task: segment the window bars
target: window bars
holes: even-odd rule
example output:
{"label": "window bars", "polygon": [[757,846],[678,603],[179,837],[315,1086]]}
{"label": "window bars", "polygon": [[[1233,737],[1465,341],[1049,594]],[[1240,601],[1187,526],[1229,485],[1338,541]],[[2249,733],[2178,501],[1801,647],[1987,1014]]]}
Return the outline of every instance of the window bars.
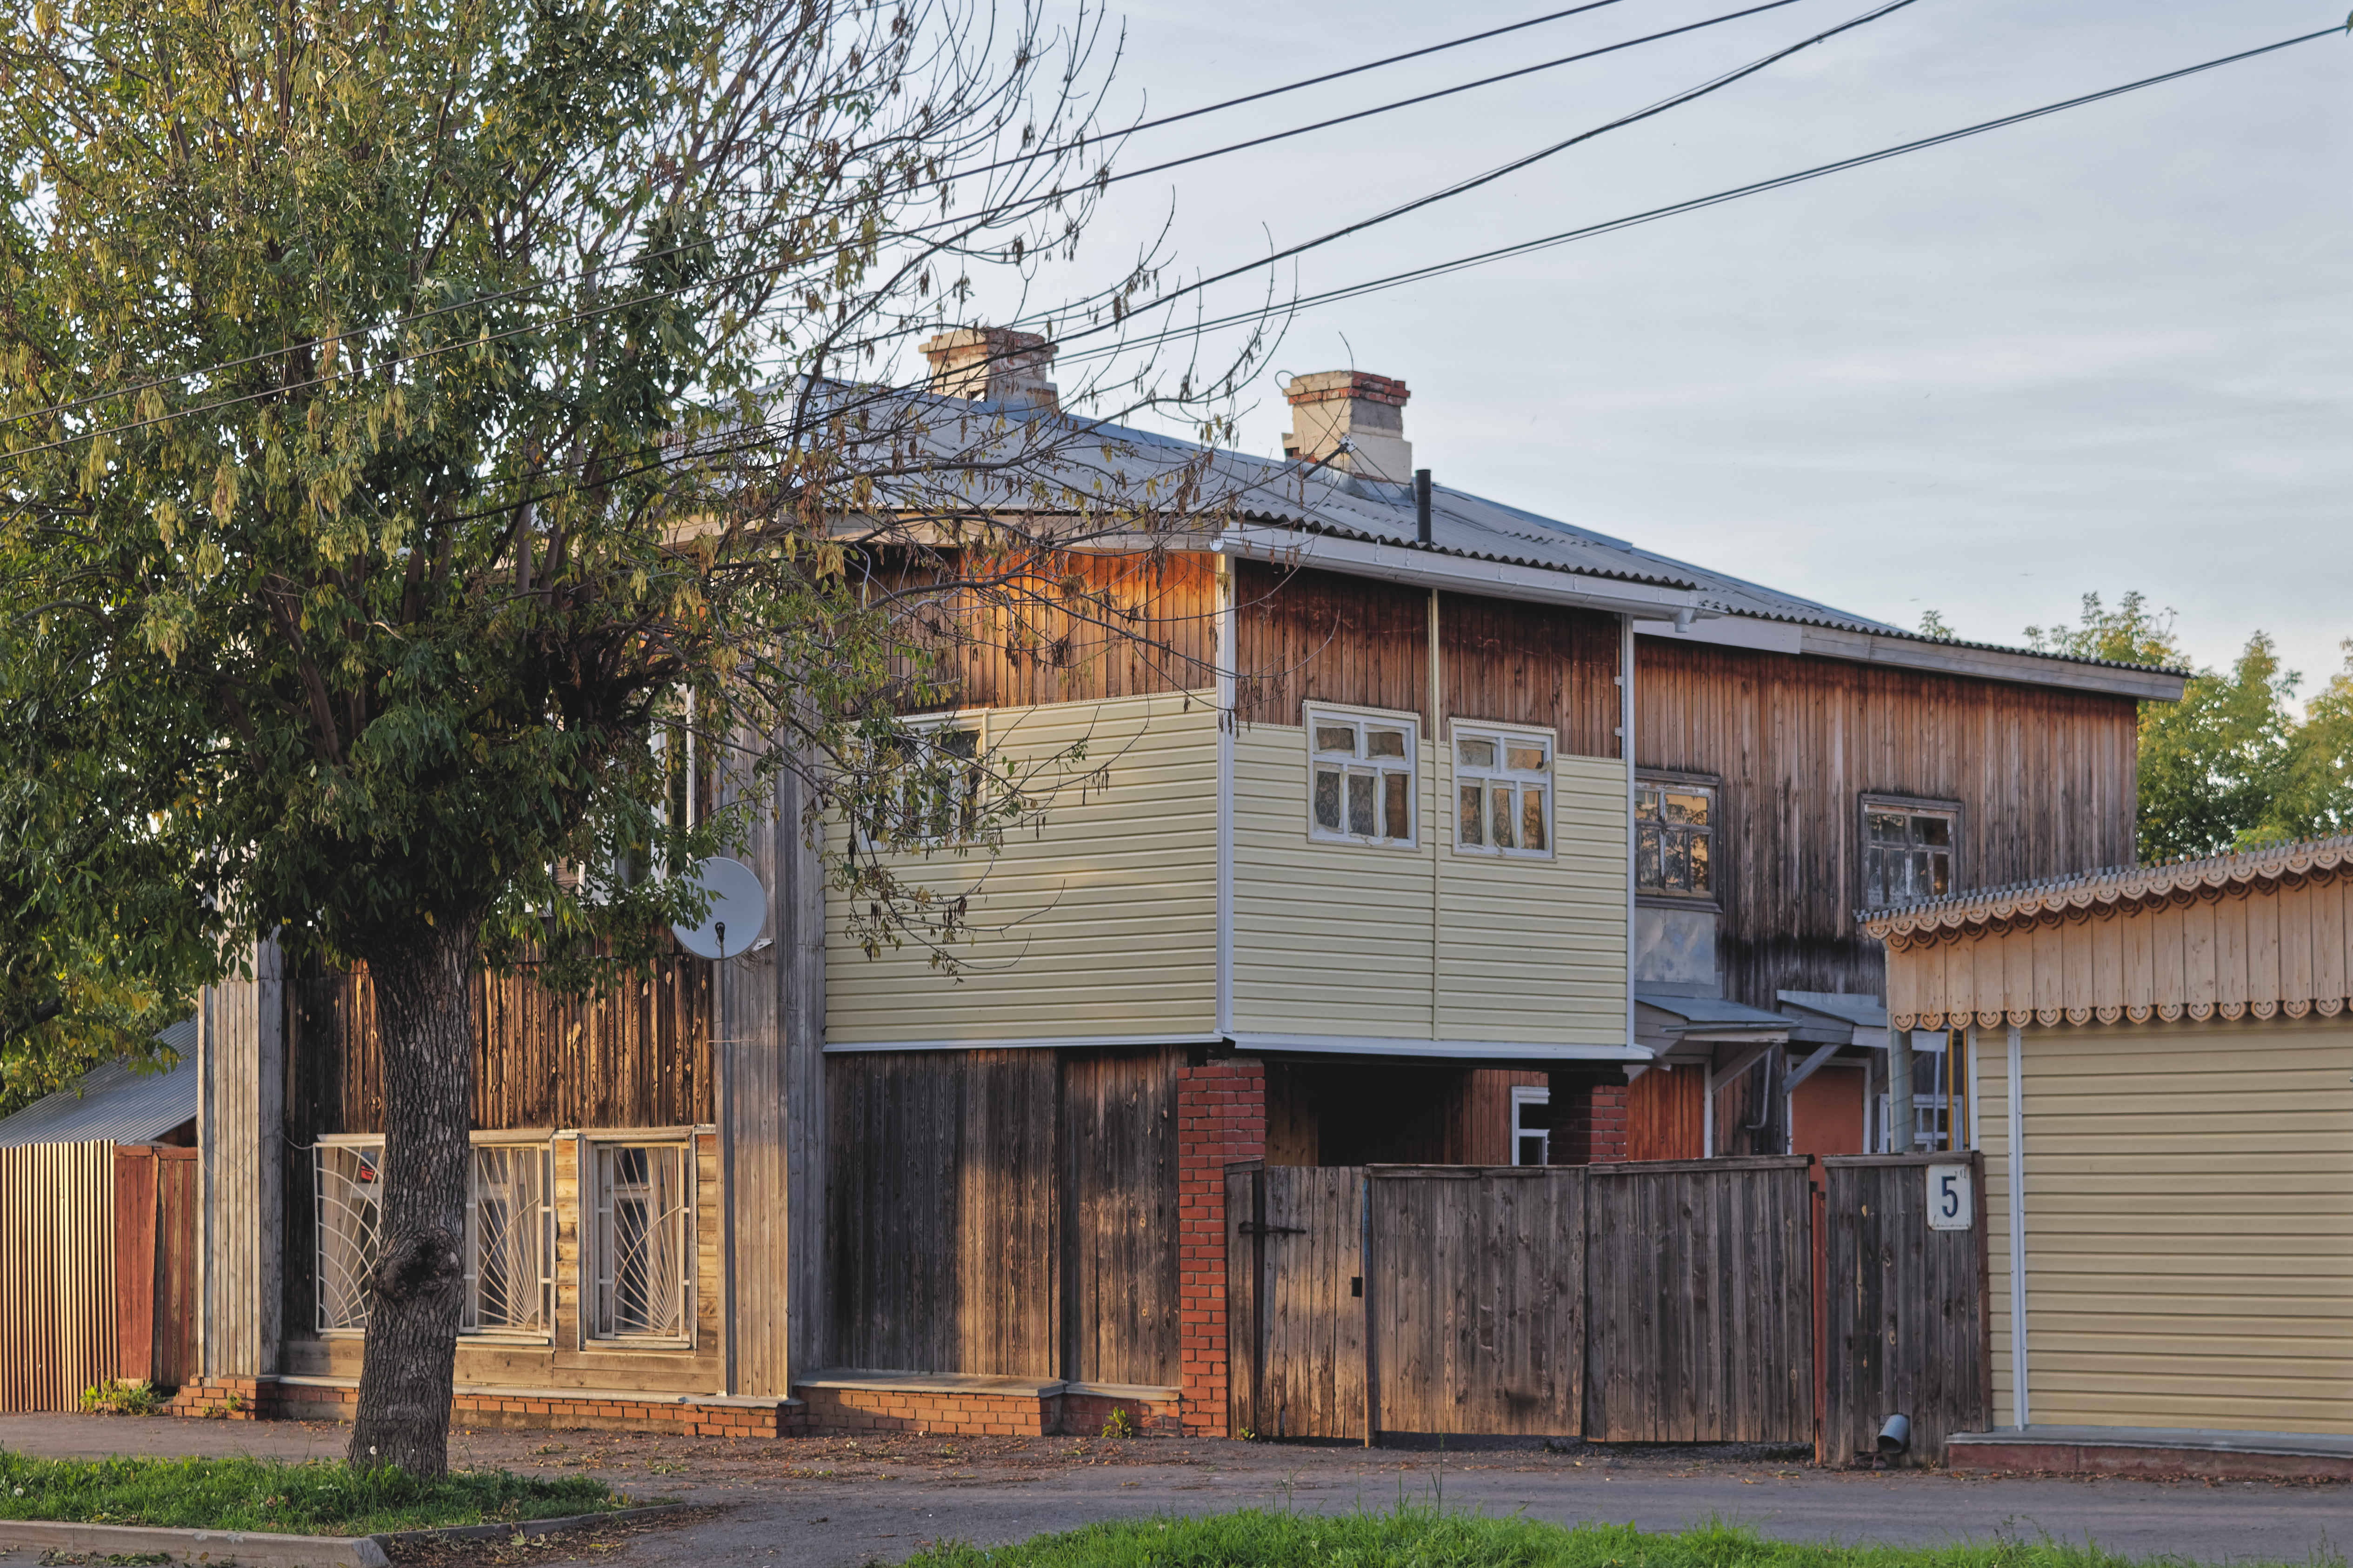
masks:
{"label": "window bars", "polygon": [[602,1340],[636,1339],[684,1340],[689,1334],[687,1295],[691,1189],[685,1145],[595,1143],[595,1283],[591,1336]]}
{"label": "window bars", "polygon": [[321,1144],[314,1146],[314,1188],[316,1198],[316,1327],[321,1333],[364,1331],[368,1310],[364,1279],[376,1260],[382,1232],[381,1180],[382,1144]]}
{"label": "window bars", "polygon": [[466,1219],[464,1291],[459,1331],[464,1333],[547,1336],[554,1320],[554,1213],[549,1200],[551,1152],[543,1144],[479,1145],[471,1152]]}
{"label": "window bars", "polygon": [[[553,1326],[554,1255],[550,1152],[544,1144],[485,1144],[470,1150],[466,1215],[460,1332],[546,1337]],[[370,1313],[365,1280],[378,1256],[384,1229],[381,1196],[384,1152],[382,1143],[322,1142],[313,1147],[316,1203],[316,1328],[322,1334],[364,1332]]]}

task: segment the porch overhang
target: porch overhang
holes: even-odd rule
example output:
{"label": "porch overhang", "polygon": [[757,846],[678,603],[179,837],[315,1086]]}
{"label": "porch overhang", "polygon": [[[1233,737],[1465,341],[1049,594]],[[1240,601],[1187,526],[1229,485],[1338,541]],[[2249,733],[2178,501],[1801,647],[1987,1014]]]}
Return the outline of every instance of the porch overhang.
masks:
{"label": "porch overhang", "polygon": [[1504,1041],[1474,1039],[1425,1039],[1380,1037],[1235,1033],[1226,1037],[1236,1050],[1249,1054],[1398,1058],[1542,1065],[1546,1064],[1605,1063],[1636,1066],[1649,1064],[1655,1053],[1640,1045]]}

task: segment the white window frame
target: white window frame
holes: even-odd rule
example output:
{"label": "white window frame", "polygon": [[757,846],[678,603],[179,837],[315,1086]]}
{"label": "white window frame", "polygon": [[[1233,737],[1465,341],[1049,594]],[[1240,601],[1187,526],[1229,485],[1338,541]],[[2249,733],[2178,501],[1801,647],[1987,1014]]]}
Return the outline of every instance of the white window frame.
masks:
{"label": "white window frame", "polygon": [[[1635,816],[1631,827],[1635,859],[1633,869],[1637,900],[1672,907],[1721,909],[1718,883],[1722,796],[1719,780],[1689,775],[1637,770]],[[1663,842],[1669,831],[1705,842],[1708,887],[1688,890],[1665,887]],[[1668,824],[1664,817],[1664,796],[1669,794],[1701,795],[1706,796],[1708,822],[1695,829]],[[1661,858],[1662,886],[1651,887],[1642,885],[1642,836],[1645,821],[1654,823],[1662,841]],[[1641,795],[1645,792],[1656,792],[1661,797],[1661,816],[1653,819],[1641,816]]]}
{"label": "white window frame", "polygon": [[[1544,1142],[1544,1159],[1535,1163],[1550,1164],[1549,1149],[1551,1133],[1549,1112],[1549,1089],[1528,1086],[1514,1086],[1511,1092],[1512,1114],[1511,1139],[1512,1163],[1515,1167],[1529,1163],[1523,1160],[1523,1138],[1541,1138]],[[1524,1126],[1523,1116],[1525,1109],[1533,1106],[1546,1108],[1546,1127],[1532,1128]]]}
{"label": "white window frame", "polygon": [[[610,1133],[582,1133],[578,1139],[581,1281],[577,1332],[583,1349],[693,1349],[697,1330],[696,1226],[699,1179],[696,1142],[691,1134],[640,1130],[617,1130]],[[614,1275],[614,1229],[617,1206],[607,1189],[607,1158],[630,1150],[645,1150],[651,1155],[672,1155],[679,1162],[681,1199],[673,1259],[679,1331],[671,1334],[607,1328],[614,1314],[607,1297],[619,1288]]]}
{"label": "white window frame", "polygon": [[[1558,830],[1556,810],[1558,745],[1556,732],[1546,728],[1454,721],[1451,725],[1451,797],[1449,815],[1456,854],[1490,858],[1553,860]],[[1513,846],[1464,842],[1461,797],[1465,782],[1476,780],[1481,784],[1482,837],[1492,840],[1492,804],[1496,786],[1510,788],[1516,806],[1530,787],[1541,791],[1545,846],[1535,850],[1522,845],[1525,806],[1513,823]],[[1535,770],[1509,767],[1510,749],[1515,742],[1524,750],[1532,742],[1544,747],[1545,763]],[[1494,747],[1493,763],[1468,763],[1463,756],[1466,742]]]}
{"label": "white window frame", "polygon": [[[485,1342],[549,1344],[554,1340],[556,1297],[556,1216],[554,1197],[554,1143],[545,1131],[475,1133],[469,1157],[459,1332],[465,1338]],[[480,1323],[483,1233],[481,1220],[484,1155],[496,1152],[526,1158],[536,1155],[536,1205],[509,1223],[536,1255],[524,1259],[533,1276],[528,1282],[535,1297],[533,1321],[521,1324],[501,1323],[484,1328]]]}
{"label": "white window frame", "polygon": [[[1369,848],[1413,851],[1419,848],[1419,719],[1417,715],[1383,710],[1307,705],[1303,709],[1307,793],[1305,810],[1307,836],[1311,842],[1351,845]],[[1335,772],[1340,775],[1339,819],[1345,828],[1351,777],[1371,777],[1375,826],[1382,826],[1388,778],[1403,775],[1408,833],[1400,838],[1383,833],[1367,836],[1330,828],[1317,819],[1319,774]],[[1404,736],[1403,758],[1367,755],[1369,731],[1400,731]],[[1319,750],[1319,730],[1351,727],[1355,736],[1353,753],[1344,759],[1336,752]]]}
{"label": "white window frame", "polygon": [[[525,1343],[552,1343],[554,1331],[556,1244],[552,1142],[545,1131],[497,1131],[470,1134],[462,1255],[461,1338]],[[373,1264],[382,1237],[381,1189],[385,1141],[381,1134],[322,1134],[313,1142],[313,1326],[320,1338],[364,1338],[368,1315],[361,1281]],[[480,1154],[486,1149],[535,1151],[540,1158],[538,1213],[525,1216],[537,1239],[538,1326],[482,1329],[462,1326],[478,1314]],[[354,1181],[343,1167],[355,1163],[375,1173],[362,1201]],[[339,1215],[359,1234],[331,1237],[328,1225]]]}
{"label": "white window frame", "polygon": [[[972,829],[978,820],[978,804],[988,784],[989,735],[986,710],[925,715],[907,721],[903,729],[912,742],[930,748],[935,744],[932,737],[946,732],[970,733],[974,740],[962,808],[964,818],[954,834],[920,833],[903,841],[902,847],[921,850],[955,847],[973,842]],[[920,778],[909,777],[900,784],[895,799],[902,822],[918,821],[934,807],[919,796]],[[881,851],[883,843],[874,830],[879,825],[870,823],[862,826],[859,837],[869,851]]]}

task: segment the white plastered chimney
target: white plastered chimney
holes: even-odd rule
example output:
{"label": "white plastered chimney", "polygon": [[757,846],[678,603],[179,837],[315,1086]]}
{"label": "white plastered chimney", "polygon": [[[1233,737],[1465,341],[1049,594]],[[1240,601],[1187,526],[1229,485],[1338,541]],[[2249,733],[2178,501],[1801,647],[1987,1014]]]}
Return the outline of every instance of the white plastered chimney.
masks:
{"label": "white plastered chimney", "polygon": [[1414,472],[1412,445],[1402,435],[1402,409],[1410,395],[1404,382],[1364,372],[1338,371],[1296,375],[1284,393],[1293,410],[1293,429],[1283,436],[1285,457],[1324,462],[1360,477],[1395,483],[1410,483]]}
{"label": "white plastered chimney", "polygon": [[934,393],[976,402],[1050,410],[1059,408],[1057,386],[1046,377],[1056,351],[1044,336],[1001,328],[961,328],[943,332],[919,345],[931,367],[930,389]]}

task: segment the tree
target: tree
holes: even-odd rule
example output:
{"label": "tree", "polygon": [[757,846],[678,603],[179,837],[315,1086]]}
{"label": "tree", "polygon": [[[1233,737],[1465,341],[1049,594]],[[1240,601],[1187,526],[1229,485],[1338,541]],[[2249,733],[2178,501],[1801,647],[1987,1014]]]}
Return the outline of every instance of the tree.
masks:
{"label": "tree", "polygon": [[[13,184],[0,233],[0,760],[27,820],[86,824],[69,844],[16,846],[0,874],[55,975],[115,963],[141,979],[142,1014],[181,1004],[258,938],[308,949],[374,976],[387,1095],[381,1253],[350,1455],[427,1475],[446,1468],[470,1119],[469,969],[530,952],[559,983],[589,985],[652,955],[696,897],[681,879],[657,874],[719,849],[746,830],[743,812],[686,810],[690,733],[700,757],[753,780],[781,766],[860,822],[836,876],[857,893],[871,941],[952,936],[958,910],[901,896],[885,853],[919,837],[899,807],[964,761],[931,755],[896,716],[943,690],[911,626],[943,595],[1017,619],[1050,598],[1060,610],[1087,597],[1055,569],[1056,552],[1105,533],[1160,538],[1201,500],[1198,477],[1164,463],[1134,482],[1089,419],[1019,416],[855,380],[954,317],[986,266],[1037,278],[1044,258],[1075,256],[1095,170],[1080,163],[1095,23],[1050,39],[1025,13],[1003,37],[993,14],[842,0],[42,0],[19,16],[0,56],[0,157]],[[1147,366],[1079,400],[1213,418],[1235,380],[1191,368],[1164,396]],[[1142,261],[1060,310],[1064,332],[1117,333],[1153,272]],[[1019,779],[962,831],[983,847],[1051,795],[1051,780]],[[98,999],[59,990],[39,1029],[96,1026]],[[989,500],[1020,499],[1029,522],[1003,521]]]}

